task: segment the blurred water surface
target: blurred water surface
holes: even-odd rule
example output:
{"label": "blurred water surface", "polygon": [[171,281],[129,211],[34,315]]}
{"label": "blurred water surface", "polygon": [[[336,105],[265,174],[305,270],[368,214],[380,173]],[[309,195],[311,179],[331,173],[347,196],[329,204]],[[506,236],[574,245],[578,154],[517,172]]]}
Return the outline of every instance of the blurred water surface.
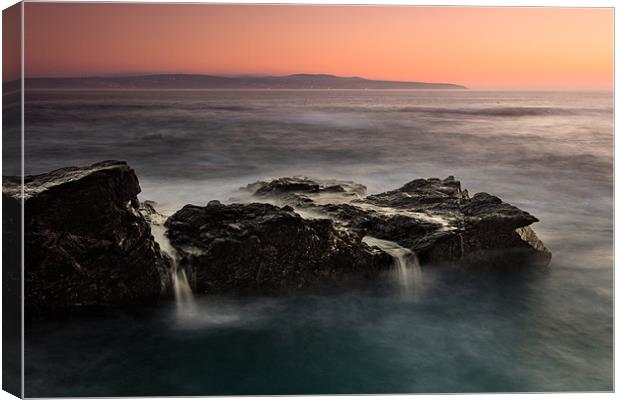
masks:
{"label": "blurred water surface", "polygon": [[412,299],[402,298],[387,279],[368,289],[357,288],[345,293],[285,298],[199,298],[200,314],[180,323],[172,305],[141,312],[29,325],[26,338],[26,396],[273,394],[596,390],[612,390],[613,308],[613,95],[608,92],[382,91],[176,91],[60,92],[27,92],[26,97],[26,173],[39,173],[69,165],[85,165],[105,159],[124,159],[137,171],[143,191],[140,198],[157,201],[168,212],[188,203],[203,205],[212,199],[227,200],[237,188],[258,179],[295,175],[354,180],[368,186],[370,193],[393,189],[415,178],[456,176],[470,192],[487,191],[530,212],[542,220],[533,227],[554,254],[551,269],[508,278],[454,277],[452,271],[425,268],[423,290]]}

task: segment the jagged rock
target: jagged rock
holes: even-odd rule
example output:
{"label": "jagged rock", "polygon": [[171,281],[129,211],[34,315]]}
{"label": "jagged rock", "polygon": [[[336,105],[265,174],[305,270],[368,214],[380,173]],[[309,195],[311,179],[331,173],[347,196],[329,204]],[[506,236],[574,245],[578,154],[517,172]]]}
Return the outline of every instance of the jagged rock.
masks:
{"label": "jagged rock", "polygon": [[[305,192],[297,193],[293,187],[283,195],[278,192],[268,191],[268,196],[282,204],[288,204],[300,212],[308,212],[333,218],[336,224],[380,239],[393,241],[415,252],[421,264],[455,264],[480,267],[509,267],[530,265],[547,266],[551,259],[551,253],[537,237],[530,225],[539,219],[487,193],[479,193],[470,198],[467,190],[462,190],[460,182],[451,176],[443,180],[435,178],[414,180],[395,190],[357,198],[333,197],[326,201],[319,196],[311,197]],[[308,187],[312,186],[310,178],[302,178]],[[266,193],[255,193],[255,197],[264,198]],[[263,183],[259,187],[269,187],[270,183]],[[287,181],[286,177],[278,181]]]}
{"label": "jagged rock", "polygon": [[361,242],[361,237],[356,232],[336,229],[330,219],[303,219],[290,208],[261,203],[224,205],[212,200],[206,207],[187,205],[170,217],[166,222],[168,238],[177,251],[179,267],[189,272],[191,282],[197,292],[206,293],[255,291],[265,293],[285,293],[319,286],[339,285],[352,280],[372,278],[392,265],[391,257]]}
{"label": "jagged rock", "polygon": [[[530,226],[538,221],[535,217],[487,193],[478,193],[471,198],[454,177],[443,179],[416,179],[395,190],[367,196],[365,186],[349,182],[294,177],[250,184],[245,190],[252,199],[260,199],[261,203],[225,205],[215,200],[202,207],[187,205],[167,219],[155,210],[155,203],[147,201],[140,204],[137,198],[140,188],[135,172],[123,162],[106,161],[83,168],[71,167],[24,178],[25,230],[25,305],[28,317],[96,306],[111,306],[153,303],[170,290],[172,261],[161,250],[152,233],[164,239],[167,252],[178,256],[177,267],[186,270],[194,288],[202,293],[243,292],[282,293],[372,279],[392,266],[394,260],[386,253],[361,241],[367,235],[394,242],[413,251],[422,265],[451,264],[500,267],[550,264],[551,254]],[[21,183],[19,178],[3,177],[4,242],[18,248]]]}
{"label": "jagged rock", "polygon": [[[24,197],[25,205],[25,270],[25,307],[29,316],[44,314],[89,307],[154,303],[169,284],[169,260],[160,253],[158,244],[153,240],[148,223],[139,211],[137,195],[141,190],[135,172],[123,162],[105,161],[84,168],[72,167],[59,169],[48,173],[25,177]],[[3,200],[5,207],[12,204],[18,207],[21,195],[19,178],[4,177]]]}

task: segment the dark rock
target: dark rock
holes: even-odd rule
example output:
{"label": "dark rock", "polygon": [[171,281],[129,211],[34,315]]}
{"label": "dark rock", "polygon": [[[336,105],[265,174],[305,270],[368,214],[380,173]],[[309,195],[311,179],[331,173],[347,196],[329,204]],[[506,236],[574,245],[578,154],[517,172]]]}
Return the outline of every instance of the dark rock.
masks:
{"label": "dark rock", "polygon": [[[367,235],[394,242],[413,251],[422,265],[453,264],[500,269],[530,265],[548,266],[552,256],[530,226],[539,219],[489,194],[480,192],[471,198],[454,177],[443,179],[416,179],[395,190],[367,196],[365,186],[350,182],[301,178],[285,178],[248,185],[246,195],[264,203],[223,204],[214,199],[205,207],[187,205],[168,218],[156,211],[156,203],[137,199],[140,188],[135,172],[123,162],[106,161],[83,168],[71,167],[24,178],[25,229],[25,305],[28,316],[33,316],[87,308],[154,303],[171,288],[172,260],[162,252],[152,234],[160,238],[167,252],[177,257],[176,267],[186,271],[195,290],[202,293],[244,292],[287,293],[313,288],[345,285],[355,281],[368,281],[393,266],[393,259],[385,252],[361,241]],[[3,177],[5,243],[19,248],[20,178]]]}
{"label": "dark rock", "polygon": [[320,185],[312,180],[304,178],[279,178],[267,183],[263,182],[259,182],[259,187],[252,189],[256,195],[260,195],[277,194],[293,192],[296,193],[315,193],[319,191]]}
{"label": "dark rock", "polygon": [[[366,186],[348,181],[326,180],[321,180],[304,177],[286,177],[272,180],[268,182],[260,181],[247,185],[243,190],[249,193],[253,196],[268,200],[285,203],[291,205],[299,203],[312,203],[316,202],[321,203],[326,199],[330,200],[341,199],[344,201],[349,201],[366,195]],[[244,200],[242,199],[233,199],[233,201]]]}
{"label": "dark rock", "polygon": [[324,188],[323,187],[323,191],[328,192],[334,192],[341,193],[346,192],[346,189],[341,185],[332,185]]}
{"label": "dark rock", "polygon": [[206,207],[187,205],[170,217],[166,222],[168,238],[177,251],[179,266],[189,272],[192,285],[199,293],[239,292],[283,293],[297,291],[319,286],[339,285],[352,280],[362,280],[371,278],[392,265],[392,259],[385,254],[362,243],[361,238],[356,232],[336,229],[330,219],[303,219],[288,206],[280,207],[263,203],[223,205],[212,201]]}
{"label": "dark rock", "polygon": [[547,266],[551,259],[551,254],[537,237],[530,225],[539,219],[487,193],[479,193],[470,198],[466,189],[462,191],[460,182],[451,176],[443,180],[435,178],[414,180],[395,190],[353,199],[344,197],[330,203],[290,190],[286,195],[277,197],[282,204],[289,204],[299,210],[329,217],[342,227],[381,239],[393,241],[415,252],[422,264],[443,264],[447,263],[480,267],[492,267],[497,268],[530,265]]}
{"label": "dark rock", "polygon": [[[29,316],[46,314],[82,308],[154,303],[169,284],[169,260],[159,252],[159,247],[152,237],[149,225],[139,210],[137,195],[141,191],[135,172],[123,162],[105,161],[83,168],[72,167],[60,169],[44,174],[25,177],[24,197],[25,205],[25,308]],[[19,179],[7,177],[4,181],[3,198],[4,205],[19,205],[20,193]]]}

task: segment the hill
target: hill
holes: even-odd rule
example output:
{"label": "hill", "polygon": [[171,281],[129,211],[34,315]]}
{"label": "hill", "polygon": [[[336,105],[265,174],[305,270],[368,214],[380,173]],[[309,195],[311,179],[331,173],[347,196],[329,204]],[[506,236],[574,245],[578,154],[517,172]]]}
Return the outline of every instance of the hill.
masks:
{"label": "hill", "polygon": [[27,78],[25,82],[26,89],[467,89],[463,86],[449,83],[435,83],[377,80],[373,80],[356,77],[340,77],[332,75],[318,74],[296,74],[285,76],[271,76],[257,77],[253,76],[227,77],[207,75],[173,74],[159,74],[153,75],[110,77],[39,78]]}

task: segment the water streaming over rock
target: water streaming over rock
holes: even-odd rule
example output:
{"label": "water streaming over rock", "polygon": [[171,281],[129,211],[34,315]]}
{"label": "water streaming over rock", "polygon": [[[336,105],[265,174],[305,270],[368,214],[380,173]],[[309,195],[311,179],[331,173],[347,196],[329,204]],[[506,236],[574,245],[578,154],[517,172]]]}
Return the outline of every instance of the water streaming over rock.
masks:
{"label": "water streaming over rock", "polygon": [[171,258],[172,262],[171,278],[176,306],[177,316],[180,322],[188,320],[197,314],[197,309],[193,294],[186,271],[178,266],[177,255],[175,250],[170,243],[165,233],[165,228],[163,224],[151,223],[151,230],[154,237],[160,246],[161,250]]}
{"label": "water streaming over rock", "polygon": [[396,270],[397,281],[404,295],[419,295],[422,288],[423,282],[422,271],[417,258],[415,254],[410,250],[401,246],[394,242],[375,238],[371,236],[364,236],[363,241],[370,246],[376,246],[393,257]]}
{"label": "water streaming over rock", "polygon": [[191,316],[195,315],[196,311],[197,311],[191,287],[185,270],[178,267],[176,261],[173,262],[172,279],[174,294],[177,310],[177,314],[179,318],[186,319]]}

